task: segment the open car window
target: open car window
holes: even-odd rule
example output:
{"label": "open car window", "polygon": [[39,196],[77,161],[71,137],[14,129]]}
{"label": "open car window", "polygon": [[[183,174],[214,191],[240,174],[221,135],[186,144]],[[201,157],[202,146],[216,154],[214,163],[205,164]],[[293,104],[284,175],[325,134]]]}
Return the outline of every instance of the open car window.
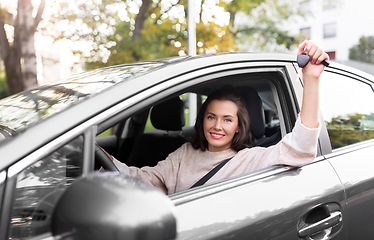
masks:
{"label": "open car window", "polygon": [[[292,129],[294,123],[293,119],[296,119],[295,107],[290,107],[289,104],[294,104],[288,93],[284,93],[287,89],[285,80],[283,75],[278,72],[243,74],[233,75],[217,78],[213,78],[209,81],[174,91],[172,95],[165,95],[159,94],[156,101],[148,100],[148,104],[144,103],[144,107],[136,110],[132,115],[124,117],[118,128],[116,135],[118,139],[116,141],[117,145],[115,151],[108,151],[119,161],[135,167],[154,166],[160,161],[164,160],[168,155],[185,143],[189,142],[194,134],[194,128],[190,117],[191,111],[196,111],[192,113],[195,117],[198,110],[207,97],[212,91],[228,84],[230,84],[240,92],[248,105],[248,108],[257,108],[259,111],[252,113],[251,117],[259,119],[260,124],[253,127],[254,134],[257,141],[258,146],[268,147],[277,143],[286,133]],[[197,100],[193,101],[196,106],[190,106],[191,102],[189,99],[191,92]],[[255,94],[260,104],[251,102]],[[100,143],[100,137],[96,140]],[[256,104],[259,106],[252,106]]]}

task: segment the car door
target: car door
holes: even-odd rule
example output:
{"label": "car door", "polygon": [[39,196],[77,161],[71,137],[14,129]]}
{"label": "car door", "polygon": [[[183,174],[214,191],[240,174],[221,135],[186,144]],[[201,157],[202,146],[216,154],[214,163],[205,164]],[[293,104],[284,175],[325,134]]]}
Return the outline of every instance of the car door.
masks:
{"label": "car door", "polygon": [[301,238],[310,239],[323,239],[328,236],[332,239],[346,239],[343,230],[345,196],[339,180],[330,164],[319,157],[315,163],[299,168],[278,167],[261,171],[234,179],[172,196],[171,198],[177,209],[178,239],[297,239]]}
{"label": "car door", "polygon": [[346,214],[344,222],[348,238],[351,239],[372,239],[374,235],[374,222],[373,218],[374,210],[374,112],[374,107],[373,76],[361,77],[362,73],[337,68],[330,70],[324,74],[321,83],[321,110],[323,114],[325,123],[327,127],[327,131],[322,139],[323,151],[326,158],[332,165],[339,176],[345,191],[346,197]]}
{"label": "car door", "polygon": [[[299,168],[294,168],[283,166],[276,166],[214,184],[170,196],[177,209],[178,239],[327,239],[347,239],[344,221],[346,220],[345,192],[339,178],[330,163],[319,154],[314,162]],[[292,109],[298,109],[301,103],[302,84],[297,75],[297,67],[293,68],[291,64],[285,64],[283,82],[287,87],[278,90],[283,92],[284,98],[279,99],[281,105],[288,104],[288,110],[282,114],[281,122],[287,122],[287,117],[295,118],[296,114]],[[296,102],[287,101],[288,97]]]}

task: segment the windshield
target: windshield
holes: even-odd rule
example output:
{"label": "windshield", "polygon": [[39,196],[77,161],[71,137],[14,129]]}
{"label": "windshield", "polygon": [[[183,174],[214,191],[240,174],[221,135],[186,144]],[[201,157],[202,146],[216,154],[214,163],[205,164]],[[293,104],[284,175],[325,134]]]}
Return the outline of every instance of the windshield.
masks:
{"label": "windshield", "polygon": [[38,88],[16,94],[1,100],[0,101],[0,118],[1,134],[0,141],[5,138],[10,137],[15,132],[19,131],[36,122],[62,110],[80,101],[88,96],[102,91],[116,84],[136,75],[141,75],[146,72],[159,66],[163,65],[163,63],[150,62],[146,63],[131,65],[125,65],[116,67],[106,68],[90,71],[70,77],[66,80],[52,84],[42,86]]}

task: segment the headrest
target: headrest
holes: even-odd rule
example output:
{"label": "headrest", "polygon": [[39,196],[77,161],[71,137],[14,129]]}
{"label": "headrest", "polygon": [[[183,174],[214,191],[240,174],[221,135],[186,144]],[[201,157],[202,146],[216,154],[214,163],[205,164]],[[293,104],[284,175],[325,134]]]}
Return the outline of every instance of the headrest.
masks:
{"label": "headrest", "polygon": [[183,102],[178,96],[173,98],[159,104],[153,107],[152,109],[150,118],[153,126],[157,129],[169,131],[181,131],[185,124],[184,107]]}
{"label": "headrest", "polygon": [[265,123],[267,124],[271,123],[274,119],[276,115],[276,112],[272,110],[266,110],[264,111],[265,115]]}
{"label": "headrest", "polygon": [[250,87],[241,87],[236,90],[242,95],[243,99],[247,107],[247,108],[251,123],[251,128],[253,136],[257,139],[263,137],[265,133],[264,108],[263,110],[263,108],[262,101],[257,92],[254,88]]}

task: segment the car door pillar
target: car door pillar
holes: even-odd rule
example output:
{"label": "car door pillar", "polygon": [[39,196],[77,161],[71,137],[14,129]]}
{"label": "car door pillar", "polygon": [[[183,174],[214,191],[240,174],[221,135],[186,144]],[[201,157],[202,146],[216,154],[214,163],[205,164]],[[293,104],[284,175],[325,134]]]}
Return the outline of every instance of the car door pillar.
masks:
{"label": "car door pillar", "polygon": [[83,175],[86,175],[94,170],[94,159],[95,139],[94,141],[97,131],[97,125],[94,125],[86,130],[84,133],[84,146],[83,165]]}

